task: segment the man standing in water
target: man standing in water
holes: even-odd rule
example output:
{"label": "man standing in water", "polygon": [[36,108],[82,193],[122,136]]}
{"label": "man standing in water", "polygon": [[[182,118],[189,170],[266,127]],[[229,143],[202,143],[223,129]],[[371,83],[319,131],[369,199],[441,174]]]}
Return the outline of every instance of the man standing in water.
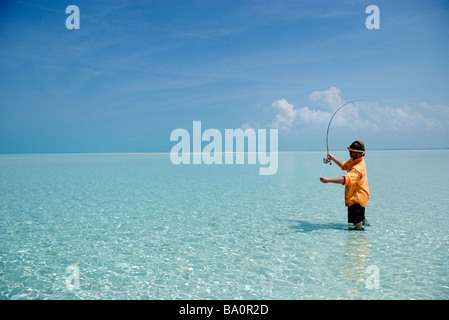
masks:
{"label": "man standing in water", "polygon": [[354,224],[356,230],[362,230],[366,222],[365,215],[365,208],[369,199],[369,191],[366,167],[363,157],[365,154],[365,146],[363,142],[356,140],[348,148],[350,155],[350,159],[344,163],[330,154],[326,155],[328,159],[333,161],[343,170],[347,171],[347,175],[337,178],[332,178],[320,177],[321,182],[326,183],[335,183],[345,185],[345,206],[348,207],[348,223]]}

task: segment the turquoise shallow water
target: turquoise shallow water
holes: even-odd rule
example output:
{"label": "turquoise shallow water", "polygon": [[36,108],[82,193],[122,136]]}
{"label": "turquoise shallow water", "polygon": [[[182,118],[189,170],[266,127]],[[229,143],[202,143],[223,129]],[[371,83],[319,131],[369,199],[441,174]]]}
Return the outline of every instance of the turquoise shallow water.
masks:
{"label": "turquoise shallow water", "polygon": [[[168,154],[66,154],[44,155],[0,155],[0,298],[5,299],[449,299],[449,210],[449,150],[437,151],[372,151],[366,157],[371,195],[366,214],[371,226],[364,231],[348,231],[342,186],[319,183],[319,175],[337,177],[344,173],[336,167],[322,164],[323,152],[279,153],[279,171],[274,176],[259,176],[259,165],[172,165]],[[347,152],[334,152],[341,159],[346,159]]]}

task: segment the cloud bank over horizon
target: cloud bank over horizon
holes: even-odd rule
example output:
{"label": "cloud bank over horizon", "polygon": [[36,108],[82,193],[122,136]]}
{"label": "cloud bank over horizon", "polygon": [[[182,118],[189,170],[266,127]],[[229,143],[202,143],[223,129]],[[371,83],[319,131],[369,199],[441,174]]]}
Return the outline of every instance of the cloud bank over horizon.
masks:
{"label": "cloud bank over horizon", "polygon": [[[332,126],[341,127],[350,126],[356,129],[366,129],[374,131],[405,132],[410,132],[416,130],[439,130],[449,125],[449,106],[441,105],[432,105],[425,102],[420,102],[418,111],[405,103],[401,106],[393,107],[382,101],[377,100],[361,101],[348,104],[337,112],[332,122]],[[335,87],[331,87],[323,91],[313,91],[309,96],[309,101],[314,104],[314,107],[305,106],[297,108],[285,99],[280,99],[273,102],[270,108],[276,112],[272,123],[267,126],[281,130],[287,131],[292,128],[310,125],[320,125],[327,124],[336,110],[346,102],[341,96],[341,90]]]}

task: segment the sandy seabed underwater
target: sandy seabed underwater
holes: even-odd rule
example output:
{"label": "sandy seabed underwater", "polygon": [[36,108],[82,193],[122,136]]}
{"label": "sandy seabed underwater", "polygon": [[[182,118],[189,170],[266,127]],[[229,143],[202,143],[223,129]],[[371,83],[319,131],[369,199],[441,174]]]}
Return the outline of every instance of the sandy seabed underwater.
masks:
{"label": "sandy seabed underwater", "polygon": [[[363,231],[348,231],[343,186],[320,183],[319,176],[337,177],[345,174],[336,166],[323,165],[323,152],[279,153],[279,167],[276,175],[259,176],[259,165],[172,165],[168,154],[78,154],[0,155],[0,299],[449,299],[449,196],[449,150],[417,150],[412,151],[372,151],[365,157],[371,195],[365,214],[371,225]],[[338,159],[347,160],[347,152],[334,152]]]}

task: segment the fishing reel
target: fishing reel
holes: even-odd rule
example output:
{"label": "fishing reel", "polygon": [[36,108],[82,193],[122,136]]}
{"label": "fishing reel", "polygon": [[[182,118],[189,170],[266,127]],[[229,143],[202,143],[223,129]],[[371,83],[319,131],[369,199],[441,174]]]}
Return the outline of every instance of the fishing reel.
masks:
{"label": "fishing reel", "polygon": [[323,162],[324,164],[328,164],[328,162],[331,166],[332,164],[331,160],[326,157],[327,158],[323,158]]}

